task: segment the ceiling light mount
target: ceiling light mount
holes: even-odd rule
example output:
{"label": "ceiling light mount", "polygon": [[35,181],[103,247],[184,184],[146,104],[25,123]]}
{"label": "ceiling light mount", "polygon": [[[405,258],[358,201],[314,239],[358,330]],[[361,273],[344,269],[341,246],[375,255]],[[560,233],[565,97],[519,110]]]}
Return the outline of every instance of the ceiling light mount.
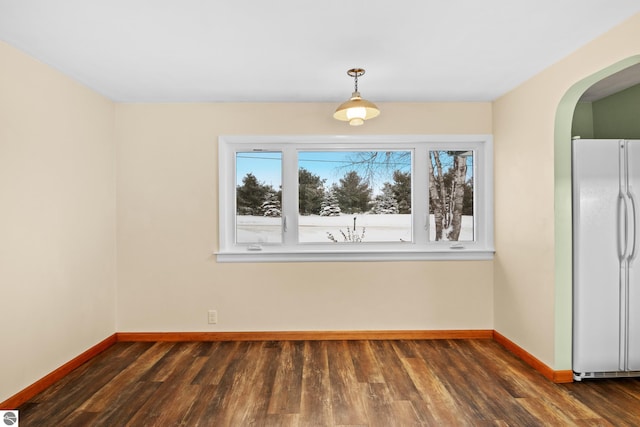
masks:
{"label": "ceiling light mount", "polygon": [[365,74],[365,70],[361,68],[352,68],[347,71],[348,75],[354,78],[354,91],[350,99],[338,106],[333,116],[335,119],[343,121],[348,121],[350,125],[355,126],[363,125],[364,121],[378,116],[380,112],[377,106],[373,103],[362,98],[358,90],[358,78]]}

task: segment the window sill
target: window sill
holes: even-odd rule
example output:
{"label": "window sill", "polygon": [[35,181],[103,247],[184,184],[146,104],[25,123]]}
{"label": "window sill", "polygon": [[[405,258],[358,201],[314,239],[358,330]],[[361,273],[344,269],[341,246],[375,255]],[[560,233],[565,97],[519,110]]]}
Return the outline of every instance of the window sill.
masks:
{"label": "window sill", "polygon": [[226,263],[248,262],[252,263],[265,262],[328,262],[395,261],[462,261],[493,260],[495,249],[452,249],[448,248],[441,250],[419,251],[403,251],[395,250],[365,251],[359,252],[351,250],[347,251],[332,251],[266,252],[256,251],[220,252],[216,253],[217,262]]}

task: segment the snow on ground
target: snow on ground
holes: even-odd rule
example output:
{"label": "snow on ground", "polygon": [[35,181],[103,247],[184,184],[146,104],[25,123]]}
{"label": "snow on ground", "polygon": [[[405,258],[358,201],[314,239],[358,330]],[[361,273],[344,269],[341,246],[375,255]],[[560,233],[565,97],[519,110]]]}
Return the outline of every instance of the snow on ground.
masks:
{"label": "snow on ground", "polygon": [[[361,236],[363,226],[365,229],[363,242],[390,242],[411,241],[411,214],[390,214],[384,215],[368,214],[350,215],[344,214],[339,216],[325,217],[314,215],[298,217],[299,225],[299,241],[303,243],[331,243],[326,233],[330,233],[340,242],[345,241],[340,231],[341,230],[346,234],[349,228],[353,233],[354,219],[356,217],[356,233]],[[237,216],[237,243],[282,243],[281,218],[276,218],[257,216]],[[473,216],[463,216],[460,237],[459,241],[473,241]],[[435,236],[435,228],[432,214],[430,220],[430,236]],[[443,237],[446,241],[446,230]]]}

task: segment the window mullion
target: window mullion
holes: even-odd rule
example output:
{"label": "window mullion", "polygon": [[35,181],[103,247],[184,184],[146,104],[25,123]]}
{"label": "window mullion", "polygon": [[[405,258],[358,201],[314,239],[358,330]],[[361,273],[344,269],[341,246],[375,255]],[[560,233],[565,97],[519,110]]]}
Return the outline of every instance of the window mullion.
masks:
{"label": "window mullion", "polygon": [[283,221],[286,221],[286,230],[284,231],[283,242],[285,246],[292,247],[298,244],[298,167],[297,152],[294,146],[284,146],[282,150],[283,156],[282,203],[282,209]]}
{"label": "window mullion", "polygon": [[429,242],[428,235],[428,169],[427,165],[428,157],[428,148],[426,144],[418,144],[415,148],[412,163],[412,191],[413,199],[412,204],[414,244],[423,245]]}

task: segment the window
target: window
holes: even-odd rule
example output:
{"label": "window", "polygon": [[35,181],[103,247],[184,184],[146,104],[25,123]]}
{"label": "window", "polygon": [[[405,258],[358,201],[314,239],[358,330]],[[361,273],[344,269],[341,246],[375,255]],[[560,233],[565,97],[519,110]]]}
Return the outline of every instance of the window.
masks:
{"label": "window", "polygon": [[480,259],[490,259],[493,255],[492,172],[492,137],[487,135],[402,135],[394,136],[220,136],[219,141],[219,215],[220,239],[217,257],[220,262],[369,260]]}

